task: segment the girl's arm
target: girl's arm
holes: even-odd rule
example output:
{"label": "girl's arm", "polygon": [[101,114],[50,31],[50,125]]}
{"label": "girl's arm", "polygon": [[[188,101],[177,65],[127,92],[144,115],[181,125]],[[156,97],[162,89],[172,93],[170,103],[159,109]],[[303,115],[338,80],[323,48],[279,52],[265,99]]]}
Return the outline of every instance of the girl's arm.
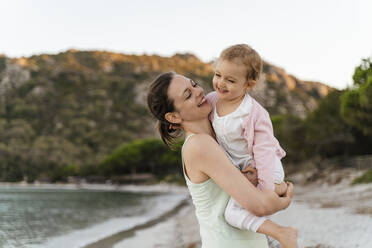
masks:
{"label": "girl's arm", "polygon": [[254,129],[254,133],[252,150],[253,152],[253,157],[258,173],[258,179],[259,183],[257,187],[262,190],[263,189],[275,190],[274,179],[275,162],[276,150],[276,145],[275,138],[273,133],[273,129],[269,114],[266,110],[261,107],[257,109],[254,113],[254,127],[249,127]]}
{"label": "girl's arm", "polygon": [[284,197],[279,197],[275,192],[268,190],[261,191],[255,188],[241,173],[236,167],[232,165],[222,149],[213,138],[205,134],[197,134],[190,138],[183,151],[183,156],[187,175],[189,171],[198,172],[211,178],[228,194],[232,197],[248,211],[257,216],[261,216],[270,215],[278,211],[286,208],[290,203],[293,192],[293,185],[289,184],[288,189]]}

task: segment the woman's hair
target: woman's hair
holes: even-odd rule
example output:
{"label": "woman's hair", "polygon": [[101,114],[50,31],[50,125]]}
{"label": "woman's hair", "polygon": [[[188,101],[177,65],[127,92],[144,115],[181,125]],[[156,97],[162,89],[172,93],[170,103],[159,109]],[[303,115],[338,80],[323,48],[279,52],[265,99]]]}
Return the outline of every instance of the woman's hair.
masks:
{"label": "woman's hair", "polygon": [[261,75],[263,63],[261,58],[259,54],[252,48],[249,45],[245,44],[238,44],[229,47],[222,51],[220,55],[219,60],[226,60],[232,62],[238,61],[242,63],[246,66],[247,70],[247,72],[246,79],[250,80],[254,80],[257,81]]}
{"label": "woman's hair", "polygon": [[178,127],[181,125],[177,124],[171,123],[165,119],[165,114],[169,112],[173,112],[175,110],[173,100],[168,97],[168,89],[171,82],[175,74],[174,72],[168,72],[160,75],[151,83],[148,94],[147,99],[148,106],[152,114],[158,119],[158,124],[157,122],[159,132],[164,143],[169,147],[170,147],[174,144],[174,140],[179,137],[182,130],[178,128],[175,129],[171,127]]}

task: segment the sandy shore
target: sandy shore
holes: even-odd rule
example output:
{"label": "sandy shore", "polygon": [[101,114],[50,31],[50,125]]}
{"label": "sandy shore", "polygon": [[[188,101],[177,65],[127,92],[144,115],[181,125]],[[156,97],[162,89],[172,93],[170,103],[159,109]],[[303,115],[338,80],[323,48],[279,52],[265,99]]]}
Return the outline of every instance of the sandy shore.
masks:
{"label": "sandy shore", "polygon": [[[337,187],[330,187],[326,188],[320,187],[313,187],[310,193],[307,187],[297,186],[299,193],[295,195],[294,200],[289,208],[272,216],[273,220],[281,225],[292,226],[298,229],[299,233],[298,244],[300,248],[350,248],[355,247],[364,248],[368,248],[372,247],[372,213],[366,214],[361,214],[357,213],[358,207],[357,197],[363,198],[366,191],[372,194],[372,185],[362,185],[351,189],[346,189],[341,193]],[[139,247],[174,248],[183,248],[200,247],[199,227],[195,216],[193,204],[189,200],[186,206],[181,209],[178,213],[150,227],[135,231],[118,242],[112,247],[117,248],[135,248]],[[318,202],[309,199],[315,196],[329,195],[327,192],[339,192],[334,197],[340,196],[335,207],[331,206],[332,197],[327,197]],[[350,190],[354,191],[355,201],[350,202],[350,197],[342,199],[343,193],[349,194]],[[362,205],[367,206],[372,197],[367,197],[366,202],[362,201]],[[347,202],[344,207],[338,206],[343,202]],[[372,209],[372,205],[369,205],[369,209]],[[352,208],[349,204],[356,206]],[[330,203],[323,205],[326,202]]]}
{"label": "sandy shore", "polygon": [[[368,248],[372,247],[372,184],[364,184],[350,187],[351,180],[362,173],[358,171],[349,171],[345,170],[330,174],[329,178],[319,180],[310,184],[301,184],[303,174],[293,177],[295,184],[295,195],[289,208],[274,215],[272,219],[282,225],[295,227],[299,231],[298,248]],[[148,248],[195,248],[201,246],[199,232],[199,227],[195,215],[195,210],[190,199],[179,204],[176,209],[161,216],[153,221],[129,230],[118,233],[87,246],[84,248],[103,248],[107,247],[120,248],[135,248],[139,247]],[[40,188],[111,190],[139,192],[169,192],[186,194],[188,188],[164,184],[144,186],[130,185],[122,186],[96,184],[41,184],[33,186]],[[0,183],[1,188],[15,184]],[[336,178],[342,176],[342,181]],[[16,185],[22,187],[22,183]],[[29,187],[31,185],[23,185]]]}
{"label": "sandy shore", "polygon": [[[343,180],[337,180],[337,184],[330,184],[331,180],[322,180],[309,184],[301,185],[299,182],[295,187],[295,194],[291,207],[272,216],[273,220],[282,225],[295,227],[299,232],[298,244],[300,248],[351,248],[355,247],[364,248],[372,248],[372,184],[367,184],[354,186],[350,186],[351,180],[361,173],[357,172],[342,171],[338,174],[351,174],[354,176],[345,176]],[[153,247],[162,248],[183,248],[200,247],[199,227],[194,212],[194,208],[190,200],[186,206],[182,207],[177,213],[150,227],[138,230],[114,244],[112,247],[117,248]],[[336,177],[334,172],[330,177]]]}
{"label": "sandy shore", "polygon": [[[112,246],[108,246],[106,247],[121,248],[155,247],[160,248],[194,248],[201,247],[199,232],[199,227],[195,215],[195,210],[190,200],[188,200],[184,206],[176,213],[170,216],[162,221],[155,224],[148,228],[141,229],[134,232],[127,233],[123,233],[121,237],[123,239]],[[104,246],[98,246],[86,247],[89,248],[96,248]]]}

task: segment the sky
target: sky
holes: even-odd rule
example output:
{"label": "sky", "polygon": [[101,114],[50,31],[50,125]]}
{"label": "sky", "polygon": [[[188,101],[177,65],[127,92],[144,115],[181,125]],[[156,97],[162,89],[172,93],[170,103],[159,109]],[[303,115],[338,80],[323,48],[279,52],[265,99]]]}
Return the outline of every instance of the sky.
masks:
{"label": "sky", "polygon": [[283,68],[289,73],[303,80],[318,81],[340,89],[351,86],[354,68],[360,64],[361,59],[372,56],[372,1],[368,0],[280,0],[247,0],[243,1],[195,0],[182,1],[176,0],[130,0],[67,0],[61,1],[39,0],[1,0],[0,11],[0,53],[10,57],[18,57],[44,53],[53,54],[73,48],[84,50],[104,50],[128,54],[157,54],[163,56],[170,56],[178,52],[191,52],[205,62],[215,59],[224,48],[237,43],[245,43],[251,45],[268,62]]}

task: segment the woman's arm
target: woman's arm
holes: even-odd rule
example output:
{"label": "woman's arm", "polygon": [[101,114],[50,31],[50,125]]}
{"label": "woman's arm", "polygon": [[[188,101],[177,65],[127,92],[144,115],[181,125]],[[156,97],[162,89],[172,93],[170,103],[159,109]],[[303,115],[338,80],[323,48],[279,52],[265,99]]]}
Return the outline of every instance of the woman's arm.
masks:
{"label": "woman's arm", "polygon": [[[289,184],[288,190],[284,197],[280,197],[274,192],[270,190],[266,190],[260,191],[253,186],[240,172],[236,167],[232,165],[222,149],[213,138],[205,134],[199,134],[192,137],[184,148],[183,154],[186,170],[189,175],[188,171],[198,172],[212,178],[225,192],[231,196],[248,211],[258,216],[270,215],[287,207],[290,203],[293,192],[293,185]],[[190,178],[191,182],[194,178]]]}
{"label": "woman's arm", "polygon": [[[240,172],[245,176],[256,188],[258,184],[257,170],[258,169],[248,166]],[[279,183],[281,184],[275,184],[275,188],[274,192],[278,195],[281,196],[285,194],[287,190],[288,185],[284,182]]]}

